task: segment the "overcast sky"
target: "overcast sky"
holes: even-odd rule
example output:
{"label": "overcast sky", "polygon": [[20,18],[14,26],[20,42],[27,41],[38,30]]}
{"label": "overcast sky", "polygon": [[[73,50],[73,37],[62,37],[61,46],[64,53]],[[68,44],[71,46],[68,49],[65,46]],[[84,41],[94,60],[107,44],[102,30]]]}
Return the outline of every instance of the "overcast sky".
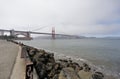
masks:
{"label": "overcast sky", "polygon": [[[9,29],[22,30],[26,30],[33,31],[31,30],[42,32],[51,32],[52,27],[55,27],[57,33],[73,34],[91,36],[120,36],[120,0],[0,0],[0,29]],[[43,27],[44,26],[46,27],[40,30],[35,30],[35,29]]]}

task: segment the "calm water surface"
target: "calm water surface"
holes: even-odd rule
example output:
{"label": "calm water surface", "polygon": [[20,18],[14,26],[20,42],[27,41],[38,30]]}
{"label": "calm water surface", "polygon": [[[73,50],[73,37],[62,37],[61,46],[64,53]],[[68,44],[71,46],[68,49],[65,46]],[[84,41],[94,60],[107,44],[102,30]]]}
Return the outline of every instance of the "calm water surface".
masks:
{"label": "calm water surface", "polygon": [[81,58],[88,61],[93,64],[99,67],[104,69],[108,73],[116,75],[120,75],[120,40],[110,39],[69,39],[71,40],[65,39],[64,40],[58,39],[54,40],[42,39],[38,39],[40,40],[25,41],[21,41],[24,43],[28,45],[35,46],[33,47],[41,48],[52,51],[57,52],[59,54],[65,55],[66,56],[70,56],[74,58]]}

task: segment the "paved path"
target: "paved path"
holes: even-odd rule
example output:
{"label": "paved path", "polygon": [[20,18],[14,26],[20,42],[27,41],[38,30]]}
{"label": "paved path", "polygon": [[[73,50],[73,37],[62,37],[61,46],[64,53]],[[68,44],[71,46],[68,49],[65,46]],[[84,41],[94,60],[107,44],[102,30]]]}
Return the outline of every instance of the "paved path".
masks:
{"label": "paved path", "polygon": [[[12,73],[10,79],[25,79],[26,71],[25,73],[26,67],[26,63],[24,58],[21,58],[21,55],[22,49],[19,45],[19,49],[17,57],[15,63]],[[34,79],[38,79],[37,76],[36,72],[35,71],[34,69],[33,75],[34,73],[33,78]]]}
{"label": "paved path", "polygon": [[10,76],[13,69],[16,58],[18,53],[19,47],[16,45],[10,42],[5,41],[1,40],[0,41],[0,79],[10,79]]}
{"label": "paved path", "polygon": [[10,79],[25,79],[25,69],[26,71],[25,59],[23,58],[21,58],[21,47],[19,47],[19,51],[17,56],[15,64],[12,72],[11,77]]}

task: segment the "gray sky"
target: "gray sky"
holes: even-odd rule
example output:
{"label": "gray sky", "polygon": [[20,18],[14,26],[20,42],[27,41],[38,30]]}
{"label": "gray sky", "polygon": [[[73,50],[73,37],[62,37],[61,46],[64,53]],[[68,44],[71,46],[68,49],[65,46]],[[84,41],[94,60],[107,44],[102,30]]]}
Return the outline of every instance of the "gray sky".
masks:
{"label": "gray sky", "polygon": [[47,27],[38,31],[42,32],[51,32],[52,27],[55,27],[57,33],[73,34],[91,36],[104,36],[108,35],[120,36],[120,0],[0,0],[0,29],[7,29],[24,30],[28,30],[32,31],[33,30],[44,26]]}

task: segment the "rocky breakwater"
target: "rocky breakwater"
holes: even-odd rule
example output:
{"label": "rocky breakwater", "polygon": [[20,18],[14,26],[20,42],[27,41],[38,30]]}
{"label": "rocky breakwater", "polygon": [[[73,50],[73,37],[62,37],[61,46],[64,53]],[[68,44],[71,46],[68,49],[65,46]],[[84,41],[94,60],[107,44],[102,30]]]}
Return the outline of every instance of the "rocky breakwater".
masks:
{"label": "rocky breakwater", "polygon": [[84,63],[81,65],[78,63],[77,63],[70,59],[59,59],[55,60],[54,58],[54,54],[52,53],[46,52],[45,50],[39,49],[41,50],[28,46],[26,46],[26,45],[14,42],[15,43],[20,45],[23,46],[21,47],[25,49],[29,57],[33,63],[33,64],[38,76],[38,79],[104,79],[104,77],[103,73],[99,72],[100,71],[95,71],[94,69],[94,72],[88,64]]}

